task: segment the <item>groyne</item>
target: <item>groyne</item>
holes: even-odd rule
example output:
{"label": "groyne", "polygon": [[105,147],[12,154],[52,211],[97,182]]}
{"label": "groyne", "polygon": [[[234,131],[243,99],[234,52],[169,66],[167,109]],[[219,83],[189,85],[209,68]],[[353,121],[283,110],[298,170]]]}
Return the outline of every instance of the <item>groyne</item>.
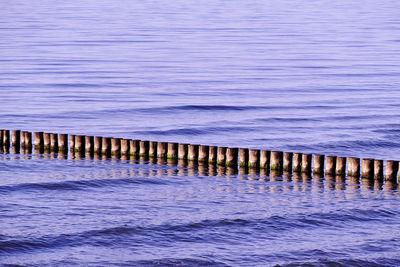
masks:
{"label": "groyne", "polygon": [[197,144],[184,144],[173,142],[161,142],[150,140],[143,140],[108,137],[64,134],[41,132],[33,132],[17,130],[0,129],[0,151],[16,153],[30,154],[34,152],[38,154],[55,153],[62,155],[70,154],[77,158],[90,157],[96,157],[129,159],[160,159],[160,164],[166,160],[178,163],[178,159],[195,164],[206,164],[214,166],[222,166],[233,169],[245,169],[256,171],[283,173],[299,173],[321,177],[325,175],[356,178],[372,180],[398,182],[399,178],[399,161],[367,158],[346,157],[333,155],[313,154],[308,154],[296,152],[263,150],[252,148],[222,147]]}

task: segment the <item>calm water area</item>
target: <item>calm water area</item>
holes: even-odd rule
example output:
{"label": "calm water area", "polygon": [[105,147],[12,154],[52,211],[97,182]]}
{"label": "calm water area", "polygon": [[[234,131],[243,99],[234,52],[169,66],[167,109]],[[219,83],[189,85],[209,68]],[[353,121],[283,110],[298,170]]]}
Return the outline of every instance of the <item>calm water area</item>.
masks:
{"label": "calm water area", "polygon": [[[376,1],[312,1],[178,0],[130,1],[116,0],[38,1],[0,0],[0,128],[129,138],[252,148],[391,160],[400,160],[400,2],[392,0]],[[397,184],[330,177],[315,178],[300,175],[238,172],[212,166],[161,164],[140,160],[60,158],[57,154],[49,155],[2,153],[0,157],[0,264],[10,266],[302,266],[400,266],[400,196]]]}

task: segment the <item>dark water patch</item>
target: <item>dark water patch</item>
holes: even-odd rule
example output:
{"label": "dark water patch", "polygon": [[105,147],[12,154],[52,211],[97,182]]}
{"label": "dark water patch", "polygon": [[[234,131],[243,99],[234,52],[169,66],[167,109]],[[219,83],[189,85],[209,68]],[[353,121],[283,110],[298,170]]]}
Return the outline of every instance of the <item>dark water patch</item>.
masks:
{"label": "dark water patch", "polygon": [[356,267],[387,267],[400,266],[400,260],[393,258],[380,258],[372,260],[359,259],[355,258],[348,258],[330,259],[325,257],[318,260],[302,261],[297,261],[290,263],[278,265],[274,265],[277,267],[279,266],[284,267],[343,267],[347,266]]}
{"label": "dark water patch", "polygon": [[213,260],[209,260],[190,258],[178,259],[180,258],[164,258],[162,259],[144,260],[128,262],[120,266],[165,266],[169,267],[176,266],[213,266],[217,267],[230,266],[223,263]]}

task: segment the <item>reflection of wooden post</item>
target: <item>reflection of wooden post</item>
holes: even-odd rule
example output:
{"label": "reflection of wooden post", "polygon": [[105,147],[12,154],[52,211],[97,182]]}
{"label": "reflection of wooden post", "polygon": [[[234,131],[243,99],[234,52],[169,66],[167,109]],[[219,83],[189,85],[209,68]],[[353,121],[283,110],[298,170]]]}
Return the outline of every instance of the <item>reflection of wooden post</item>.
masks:
{"label": "reflection of wooden post", "polygon": [[293,158],[293,172],[301,172],[302,155],[302,153],[294,153]]}
{"label": "reflection of wooden post", "polygon": [[209,146],[209,158],[208,160],[210,164],[215,164],[217,161],[217,147],[215,146]]}
{"label": "reflection of wooden post", "polygon": [[209,154],[209,146],[205,145],[200,145],[199,148],[199,154],[198,161],[201,162],[207,163],[208,162]]}
{"label": "reflection of wooden post", "polygon": [[189,145],[188,146],[188,160],[193,161],[197,161],[198,159],[198,151],[199,145],[195,144],[191,144]]}
{"label": "reflection of wooden post", "polygon": [[336,160],[336,175],[339,176],[344,176],[346,173],[346,157],[337,157]]}
{"label": "reflection of wooden post", "polygon": [[397,174],[399,166],[399,162],[394,160],[390,160],[386,161],[385,179],[387,181],[396,182],[397,178]]}
{"label": "reflection of wooden post", "polygon": [[179,144],[178,149],[178,158],[181,160],[187,160],[188,158],[188,144]]}
{"label": "reflection of wooden post", "polygon": [[363,178],[372,179],[374,176],[374,159],[363,159],[362,162],[362,176]]}
{"label": "reflection of wooden post", "polygon": [[292,164],[293,153],[291,152],[284,152],[283,157],[283,171],[290,172],[292,172],[292,168],[293,162]]}
{"label": "reflection of wooden post", "polygon": [[314,156],[313,173],[316,174],[323,175],[324,173],[324,162],[325,156],[321,154],[317,154],[315,155]]}
{"label": "reflection of wooden post", "polygon": [[[67,153],[68,149],[68,134],[59,134],[59,143],[58,141],[59,148],[59,152],[66,153]],[[26,139],[28,139],[27,137]]]}
{"label": "reflection of wooden post", "polygon": [[269,170],[270,166],[270,160],[271,152],[266,150],[262,150],[261,152],[260,150],[260,168]]}
{"label": "reflection of wooden post", "polygon": [[225,166],[226,162],[226,147],[218,147],[218,151],[217,160],[218,165]]}
{"label": "reflection of wooden post", "polygon": [[247,148],[239,148],[239,166],[242,167],[246,167],[248,166],[249,158],[249,149]]}
{"label": "reflection of wooden post", "polygon": [[170,142],[167,145],[167,158],[170,159],[177,159],[178,157],[178,143]]}
{"label": "reflection of wooden post", "polygon": [[327,155],[326,160],[325,174],[330,175],[335,175],[336,171],[336,165],[337,157],[335,156],[328,156]]}
{"label": "reflection of wooden post", "polygon": [[374,178],[377,180],[383,180],[383,160],[374,160]]}
{"label": "reflection of wooden post", "polygon": [[58,134],[54,133],[50,133],[50,147],[51,151],[56,152],[58,152]]}
{"label": "reflection of wooden post", "polygon": [[271,151],[271,170],[275,170],[282,171],[283,163],[283,152],[281,151]]}
{"label": "reflection of wooden post", "polygon": [[167,155],[167,143],[165,142],[158,142],[157,147],[157,156],[158,158],[162,158],[165,159]]}
{"label": "reflection of wooden post", "polygon": [[312,154],[302,154],[302,172],[305,173],[311,173],[312,167]]}
{"label": "reflection of wooden post", "polygon": [[347,175],[353,177],[359,177],[360,175],[360,158],[350,157],[348,159],[348,170]]}
{"label": "reflection of wooden post", "polygon": [[226,151],[226,165],[227,167],[231,167],[233,168],[237,167],[238,163],[238,148],[230,148],[228,147]]}

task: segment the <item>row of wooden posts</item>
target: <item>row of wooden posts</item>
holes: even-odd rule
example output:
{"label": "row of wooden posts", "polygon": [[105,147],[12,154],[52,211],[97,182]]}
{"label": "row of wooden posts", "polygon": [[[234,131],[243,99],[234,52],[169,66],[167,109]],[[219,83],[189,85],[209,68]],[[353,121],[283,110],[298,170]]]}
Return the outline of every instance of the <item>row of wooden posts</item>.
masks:
{"label": "row of wooden posts", "polygon": [[290,172],[300,172],[309,174],[328,175],[359,177],[370,179],[397,181],[397,175],[399,167],[399,161],[391,160],[386,161],[385,173],[383,160],[379,160],[367,158],[363,159],[352,157],[327,156],[320,154],[310,154],[242,148],[221,147],[195,144],[183,144],[172,142],[161,142],[96,136],[74,135],[38,132],[32,132],[17,130],[0,130],[0,144],[4,149],[11,146],[17,150],[22,149],[32,150],[32,146],[36,150],[44,152],[48,151],[66,153],[70,151],[76,153],[87,153],[118,157],[130,155],[148,157],[186,160],[237,168],[238,166],[253,169],[263,169]]}

